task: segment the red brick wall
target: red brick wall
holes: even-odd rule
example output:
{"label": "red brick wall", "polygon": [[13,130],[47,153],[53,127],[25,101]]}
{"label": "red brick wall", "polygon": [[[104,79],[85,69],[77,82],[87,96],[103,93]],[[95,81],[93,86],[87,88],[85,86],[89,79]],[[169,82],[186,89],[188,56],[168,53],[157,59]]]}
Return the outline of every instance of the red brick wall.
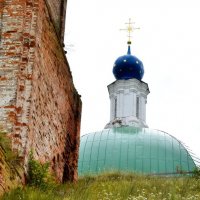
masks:
{"label": "red brick wall", "polygon": [[33,150],[35,158],[43,162],[51,162],[52,169],[56,172],[57,177],[60,181],[75,180],[77,176],[77,167],[81,109],[81,100],[74,86],[68,63],[63,51],[61,41],[56,30],[49,6],[45,0],[0,0],[1,11],[1,23],[2,29],[1,33],[0,60],[0,124],[8,133],[12,138],[14,150],[15,148],[24,159],[26,165],[30,150]]}
{"label": "red brick wall", "polygon": [[63,42],[64,37],[65,17],[66,10],[67,0],[46,0],[47,5],[50,12],[50,16],[55,28],[58,35],[62,42]]}
{"label": "red brick wall", "polygon": [[1,16],[0,57],[0,77],[1,75],[0,84],[0,123],[7,132],[12,135],[13,141],[13,148],[18,150],[19,154],[23,157],[26,146],[29,116],[29,110],[31,101],[32,71],[34,65],[35,51],[35,42],[37,11],[38,5],[37,1],[27,0],[5,0],[1,2],[2,13]]}

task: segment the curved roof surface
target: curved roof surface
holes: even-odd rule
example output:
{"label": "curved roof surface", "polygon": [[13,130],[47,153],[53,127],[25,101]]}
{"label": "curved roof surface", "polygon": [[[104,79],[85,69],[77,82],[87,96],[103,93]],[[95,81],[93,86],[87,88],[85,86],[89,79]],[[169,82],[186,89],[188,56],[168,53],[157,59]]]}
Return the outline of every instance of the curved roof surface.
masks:
{"label": "curved roof surface", "polygon": [[127,127],[119,127],[121,128],[105,129],[99,132],[90,133],[81,137],[79,156],[78,169],[79,175],[82,175],[90,173],[96,174],[101,172],[114,170],[136,172],[150,174],[176,174],[182,172],[191,172],[196,166],[191,156],[181,142],[174,137],[164,132],[145,128]]}

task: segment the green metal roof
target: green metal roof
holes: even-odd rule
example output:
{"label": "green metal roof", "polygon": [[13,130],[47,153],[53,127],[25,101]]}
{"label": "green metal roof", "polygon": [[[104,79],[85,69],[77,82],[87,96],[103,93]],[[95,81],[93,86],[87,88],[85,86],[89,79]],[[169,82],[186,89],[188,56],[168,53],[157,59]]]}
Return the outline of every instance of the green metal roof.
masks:
{"label": "green metal roof", "polygon": [[91,173],[96,174],[105,171],[109,171],[113,170],[122,171],[136,172],[148,174],[175,174],[180,171],[187,172],[191,172],[196,166],[191,156],[181,142],[174,137],[164,132],[157,130],[153,130],[145,128],[129,127],[119,127],[121,128],[105,129],[99,132],[90,133],[81,137],[79,154],[78,171],[79,175],[82,175]]}

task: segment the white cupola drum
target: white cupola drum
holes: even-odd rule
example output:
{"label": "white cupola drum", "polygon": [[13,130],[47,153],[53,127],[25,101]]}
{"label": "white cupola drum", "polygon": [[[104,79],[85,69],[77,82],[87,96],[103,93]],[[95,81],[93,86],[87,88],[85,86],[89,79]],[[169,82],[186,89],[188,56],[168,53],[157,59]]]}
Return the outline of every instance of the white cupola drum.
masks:
{"label": "white cupola drum", "polygon": [[108,90],[110,98],[110,121],[105,128],[125,126],[148,127],[146,123],[146,110],[147,96],[149,92],[148,84],[142,81],[144,73],[144,69],[143,64],[136,56],[131,55],[131,45],[130,34],[135,28],[131,27],[131,22],[129,19],[128,27],[122,30],[128,30],[129,36],[128,34],[129,39],[127,43],[128,45],[128,50],[126,55],[120,57],[115,61],[113,69],[113,73],[116,79],[116,81],[108,85]]}

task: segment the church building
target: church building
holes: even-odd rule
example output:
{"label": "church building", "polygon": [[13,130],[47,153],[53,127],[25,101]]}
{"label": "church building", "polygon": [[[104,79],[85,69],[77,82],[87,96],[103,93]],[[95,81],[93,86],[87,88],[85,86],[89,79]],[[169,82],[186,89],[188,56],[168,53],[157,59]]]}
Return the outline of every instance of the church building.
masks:
{"label": "church building", "polygon": [[163,131],[150,129],[146,122],[146,111],[147,95],[150,93],[148,84],[142,81],[144,73],[144,69],[142,61],[135,56],[131,54],[131,45],[130,34],[134,29],[130,20],[129,21],[127,29],[129,33],[128,47],[127,54],[116,59],[113,69],[113,73],[116,80],[108,86],[108,90],[110,99],[110,121],[102,131],[86,134],[81,137],[79,155],[78,170],[79,176],[87,174],[97,174],[103,172],[113,171],[130,172],[145,174],[166,175],[189,174],[197,167],[190,153],[184,145],[177,139],[173,136]]}

